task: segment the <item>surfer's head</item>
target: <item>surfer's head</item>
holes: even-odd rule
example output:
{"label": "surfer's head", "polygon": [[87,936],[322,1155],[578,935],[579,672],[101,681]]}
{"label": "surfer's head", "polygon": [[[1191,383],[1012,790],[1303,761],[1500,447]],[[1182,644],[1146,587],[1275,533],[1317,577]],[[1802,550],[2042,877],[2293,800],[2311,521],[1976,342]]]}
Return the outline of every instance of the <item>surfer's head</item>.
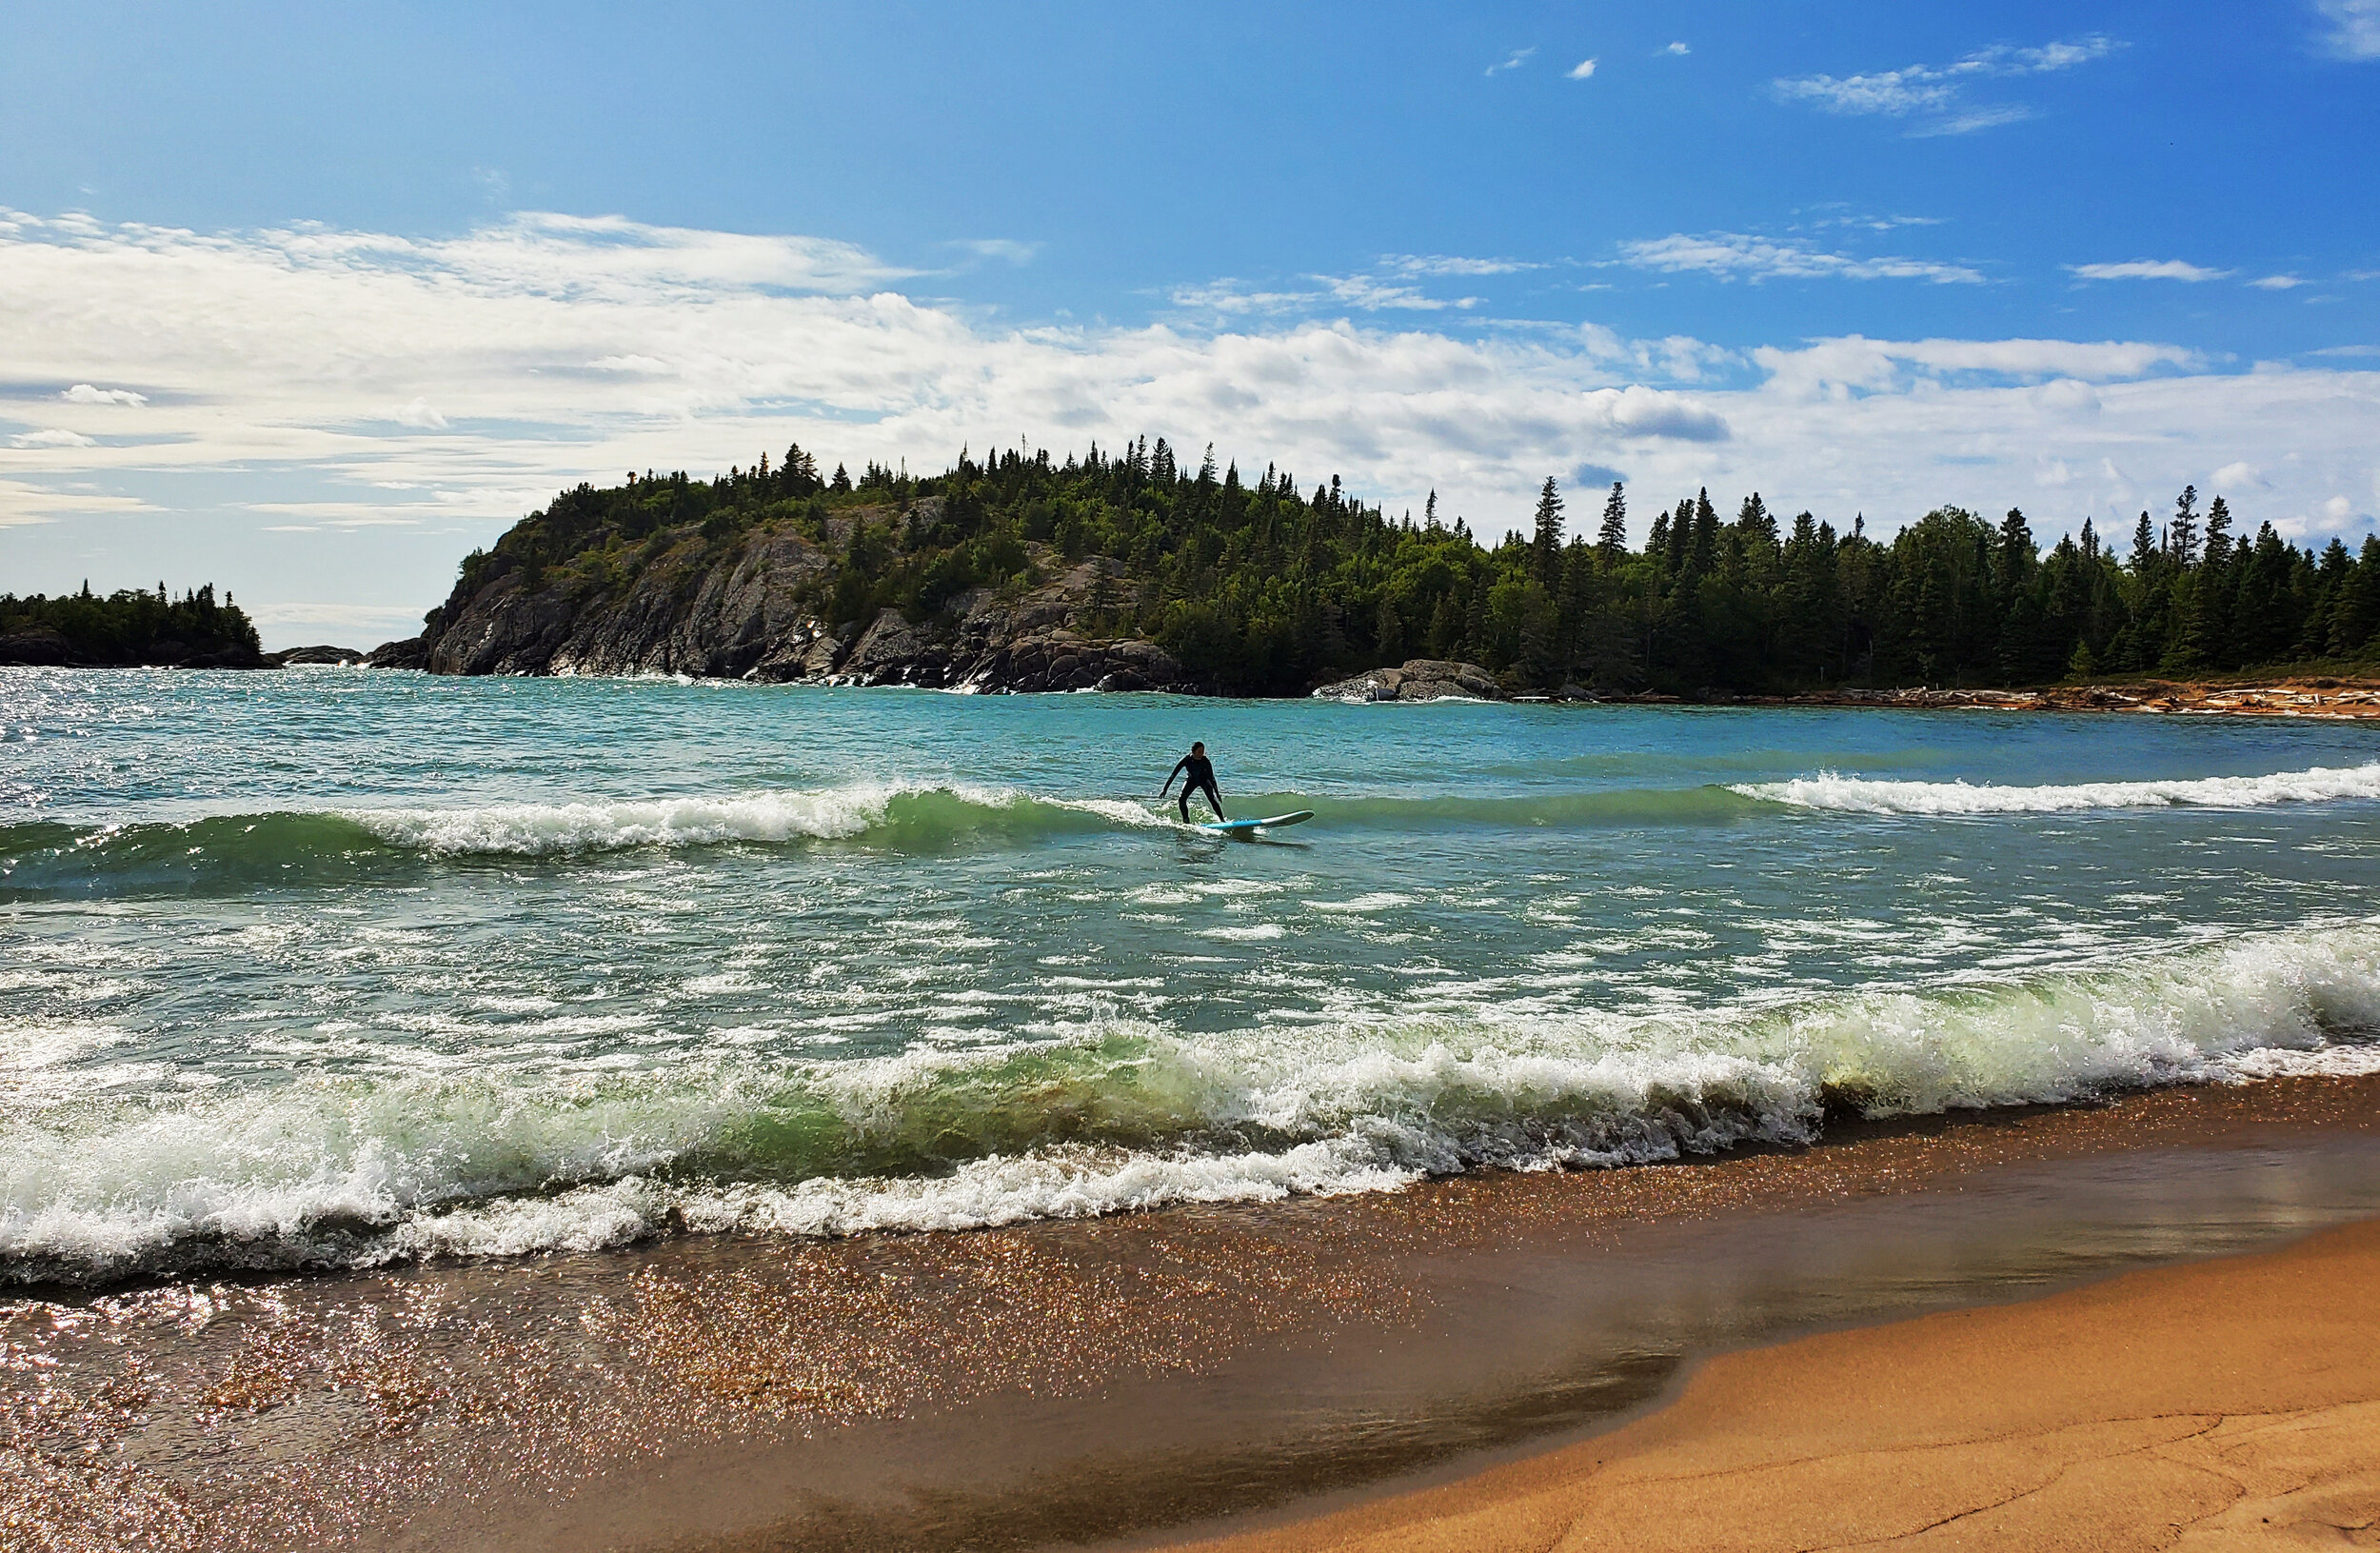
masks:
{"label": "surfer's head", "polygon": [[1190,752],[1194,755],[1203,755],[1204,747],[1202,742],[1194,741]]}

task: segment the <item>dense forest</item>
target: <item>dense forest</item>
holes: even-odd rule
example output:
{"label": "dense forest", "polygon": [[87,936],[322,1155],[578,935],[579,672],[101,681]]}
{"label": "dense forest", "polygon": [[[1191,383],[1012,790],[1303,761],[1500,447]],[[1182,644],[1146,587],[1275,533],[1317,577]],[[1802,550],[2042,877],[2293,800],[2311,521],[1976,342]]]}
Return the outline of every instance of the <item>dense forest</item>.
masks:
{"label": "dense forest", "polygon": [[640,566],[684,543],[722,548],[759,526],[787,526],[835,553],[815,586],[815,608],[829,623],[857,625],[889,607],[925,622],[978,587],[1021,593],[1062,566],[1101,555],[1121,564],[1096,602],[1096,630],[1154,639],[1201,680],[1236,693],[1296,693],[1330,675],[1430,656],[1478,662],[1517,687],[1750,693],[1850,686],[1988,687],[2138,674],[2194,675],[2380,655],[2380,539],[2301,551],[2262,522],[2250,534],[2219,495],[2205,505],[2187,488],[2162,518],[2142,512],[2126,545],[2084,527],[2044,551],[2020,509],[1993,521],[1953,507],[1934,509],[1882,542],[1802,513],[1781,520],[1754,493],[1724,519],[1704,491],[1656,511],[1641,550],[1628,544],[1628,491],[1616,483],[1582,523],[1565,523],[1565,496],[1549,477],[1526,527],[1483,544],[1464,519],[1441,520],[1433,495],[1418,518],[1363,503],[1333,477],[1304,492],[1291,473],[1269,468],[1252,483],[1208,455],[1186,468],[1164,439],[1054,462],[1048,453],[1009,449],[922,478],[871,464],[855,482],[842,467],[825,476],[803,448],[707,482],[648,473],[611,489],[579,486],[466,562],[460,597],[511,571],[532,592],[562,567],[574,596],[616,591]]}
{"label": "dense forest", "polygon": [[0,594],[0,662],[107,666],[169,666],[248,667],[259,661],[259,638],[254,626],[228,594],[219,605],[211,584],[173,599],[162,583],[154,593],[125,589],[107,596],[93,595],[87,583],[79,592],[55,596]]}

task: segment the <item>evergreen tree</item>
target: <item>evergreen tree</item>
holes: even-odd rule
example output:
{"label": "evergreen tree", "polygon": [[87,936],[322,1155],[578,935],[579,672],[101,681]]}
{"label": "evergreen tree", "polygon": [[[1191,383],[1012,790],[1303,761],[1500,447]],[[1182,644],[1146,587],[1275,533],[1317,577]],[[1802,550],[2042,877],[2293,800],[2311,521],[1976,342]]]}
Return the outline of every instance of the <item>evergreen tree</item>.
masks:
{"label": "evergreen tree", "polygon": [[1563,503],[1555,478],[1549,475],[1543,483],[1535,512],[1532,567],[1539,586],[1550,588],[1557,584],[1557,566],[1561,538]]}
{"label": "evergreen tree", "polygon": [[2194,486],[2187,486],[2177,499],[2174,516],[2168,525],[2168,548],[2176,569],[2187,570],[2195,567],[2198,559],[2198,522],[2195,508],[2197,495]]}
{"label": "evergreen tree", "polygon": [[1601,564],[1608,569],[1617,566],[1627,552],[1626,503],[1623,482],[1614,481],[1604,508],[1597,542],[1597,550]]}

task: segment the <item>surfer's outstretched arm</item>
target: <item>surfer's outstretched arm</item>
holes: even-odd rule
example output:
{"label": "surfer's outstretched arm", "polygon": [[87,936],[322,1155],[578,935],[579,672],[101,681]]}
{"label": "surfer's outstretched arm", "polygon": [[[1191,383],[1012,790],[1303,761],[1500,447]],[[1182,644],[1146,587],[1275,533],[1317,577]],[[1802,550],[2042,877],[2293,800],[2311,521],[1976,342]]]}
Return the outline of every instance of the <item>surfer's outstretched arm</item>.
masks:
{"label": "surfer's outstretched arm", "polygon": [[1169,774],[1158,799],[1162,801],[1170,790],[1176,778],[1180,775],[1189,763],[1187,757],[1180,761]]}

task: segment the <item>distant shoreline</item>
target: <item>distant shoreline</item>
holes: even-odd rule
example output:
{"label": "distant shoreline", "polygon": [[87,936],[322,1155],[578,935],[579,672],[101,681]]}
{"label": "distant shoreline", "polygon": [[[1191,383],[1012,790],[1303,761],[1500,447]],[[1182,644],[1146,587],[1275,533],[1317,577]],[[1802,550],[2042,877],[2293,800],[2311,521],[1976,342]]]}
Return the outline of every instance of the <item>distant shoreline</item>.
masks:
{"label": "distant shoreline", "polygon": [[[1708,707],[1811,707],[2134,713],[2380,721],[2380,677],[2326,674],[2284,675],[2211,681],[2150,679],[2014,688],[1847,687],[1768,695],[1711,692],[1694,697],[1663,692],[1488,695],[1454,690],[1422,700]],[[410,664],[387,660],[390,645],[369,650],[310,646],[263,653],[256,668],[310,667],[415,667]],[[86,669],[183,667],[177,665],[51,665],[14,666]],[[1328,695],[1325,689],[1308,695],[1354,702],[1363,697]],[[1035,691],[996,689],[986,694],[1031,694]],[[792,681],[839,688],[867,687]],[[1307,696],[1256,697],[1294,702]],[[1339,684],[1352,685],[1367,676],[1359,674]]]}
{"label": "distant shoreline", "polygon": [[2229,683],[2150,681],[2049,687],[2030,689],[1947,689],[1932,687],[1832,690],[1782,696],[1713,696],[1692,699],[1651,693],[1605,698],[1618,704],[1721,707],[1820,707],[2074,712],[2123,712],[2229,716],[2313,717],[2336,720],[2380,719],[2380,681],[2315,675]]}

